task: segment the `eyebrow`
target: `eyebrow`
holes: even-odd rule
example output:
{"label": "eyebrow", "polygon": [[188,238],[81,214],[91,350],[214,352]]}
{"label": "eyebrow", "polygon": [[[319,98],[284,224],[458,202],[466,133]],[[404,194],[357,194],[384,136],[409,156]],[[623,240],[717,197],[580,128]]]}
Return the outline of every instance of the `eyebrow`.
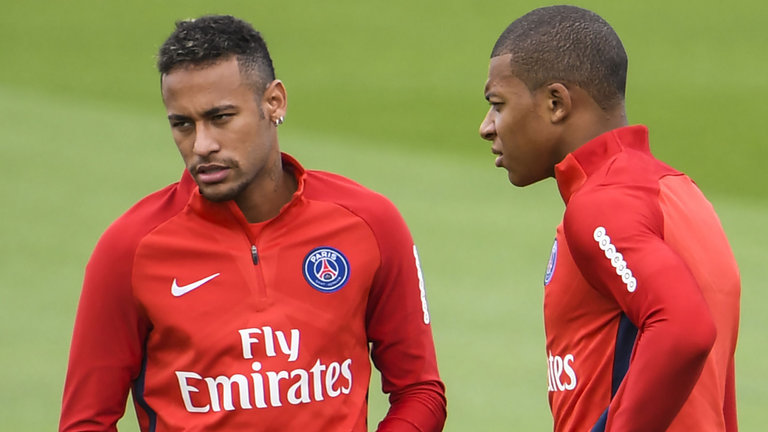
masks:
{"label": "eyebrow", "polygon": [[189,117],[183,115],[175,114],[169,114],[167,117],[169,121],[186,121],[190,119]]}
{"label": "eyebrow", "polygon": [[492,90],[491,88],[491,84],[490,80],[488,81],[487,81],[484,87],[484,91],[485,99],[487,100],[495,94]]}
{"label": "eyebrow", "polygon": [[[204,118],[208,118],[213,117],[219,114],[224,111],[230,110],[236,108],[236,106],[232,104],[228,104],[224,105],[218,106],[208,109],[201,114]],[[185,115],[179,114],[169,114],[167,118],[171,121],[177,121],[188,120],[191,118]]]}
{"label": "eyebrow", "polygon": [[236,108],[235,105],[231,104],[225,104],[227,105],[223,105],[211,108],[203,113],[203,117],[212,117],[217,115],[224,111],[230,110]]}

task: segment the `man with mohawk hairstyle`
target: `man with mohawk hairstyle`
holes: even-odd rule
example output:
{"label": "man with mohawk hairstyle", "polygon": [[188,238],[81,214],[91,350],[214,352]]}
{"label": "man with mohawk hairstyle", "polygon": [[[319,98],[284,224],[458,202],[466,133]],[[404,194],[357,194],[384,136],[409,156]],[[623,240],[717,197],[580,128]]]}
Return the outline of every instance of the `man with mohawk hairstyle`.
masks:
{"label": "man with mohawk hairstyle", "polygon": [[390,395],[390,409],[376,430],[383,432],[434,432],[442,430],[446,414],[445,389],[438,372],[418,254],[400,213],[389,200],[346,178],[325,172],[306,169],[278,147],[277,128],[283,123],[287,105],[286,86],[276,78],[265,42],[252,25],[231,16],[208,16],[181,22],[160,49],[158,62],[163,100],[174,140],[187,167],[181,181],[143,199],[120,218],[102,236],[88,265],[74,329],[59,431],[115,431],[130,389],[142,431],[352,431],[367,432],[367,401],[372,359],[382,375],[382,390]]}

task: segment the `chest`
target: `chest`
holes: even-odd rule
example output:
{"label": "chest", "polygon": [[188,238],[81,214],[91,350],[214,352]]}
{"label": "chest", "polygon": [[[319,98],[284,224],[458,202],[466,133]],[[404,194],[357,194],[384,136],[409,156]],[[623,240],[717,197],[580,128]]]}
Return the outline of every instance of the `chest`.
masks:
{"label": "chest", "polygon": [[615,301],[604,296],[591,286],[575,262],[569,250],[567,240],[560,224],[555,238],[545,277],[544,308],[545,327],[548,349],[566,352],[576,351],[591,340],[602,337],[609,339],[616,335],[611,335],[621,311],[618,305]]}
{"label": "chest", "polygon": [[299,357],[299,350],[322,353],[324,341],[331,339],[365,345],[365,310],[373,279],[380,261],[375,239],[366,225],[351,218],[334,219],[335,223],[318,223],[311,217],[297,216],[288,224],[278,224],[251,231],[238,224],[214,223],[189,215],[166,224],[144,241],[135,258],[132,280],[135,300],[153,326],[148,344],[197,356],[227,356],[249,358],[284,357],[292,362]]}

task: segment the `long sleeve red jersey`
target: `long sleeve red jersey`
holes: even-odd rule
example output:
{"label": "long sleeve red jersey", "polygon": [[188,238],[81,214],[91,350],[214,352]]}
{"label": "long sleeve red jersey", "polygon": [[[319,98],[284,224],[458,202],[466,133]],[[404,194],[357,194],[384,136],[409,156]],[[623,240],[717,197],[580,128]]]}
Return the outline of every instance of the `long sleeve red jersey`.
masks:
{"label": "long sleeve red jersey", "polygon": [[555,431],[737,431],[734,383],[734,359],[739,317],[740,280],[736,262],[720,223],[711,205],[688,177],[655,159],[650,153],[647,129],[640,125],[609,131],[582,146],[556,166],[556,179],[567,208],[557,233],[545,279],[544,307],[549,377],[549,396]]}
{"label": "long sleeve red jersey", "polygon": [[295,174],[299,186],[291,201],[271,221],[249,224],[234,202],[214,203],[203,198],[187,173],[180,181],[142,200],[113,224],[101,238],[88,265],[74,329],[60,424],[60,431],[115,431],[130,389],[142,431],[366,431],[370,358],[381,372],[383,391],[390,394],[391,409],[379,426],[380,431],[441,431],[445,418],[444,385],[439,378],[418,255],[409,232],[399,213],[387,199],[343,177],[318,171],[306,171],[291,157],[283,154],[283,164]]}

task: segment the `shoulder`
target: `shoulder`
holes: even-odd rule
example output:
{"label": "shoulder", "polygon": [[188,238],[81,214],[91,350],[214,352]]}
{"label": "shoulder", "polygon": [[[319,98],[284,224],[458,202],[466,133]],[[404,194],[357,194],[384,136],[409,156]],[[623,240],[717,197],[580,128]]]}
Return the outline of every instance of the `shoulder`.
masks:
{"label": "shoulder", "polygon": [[94,252],[94,257],[101,256],[107,259],[123,259],[132,254],[138,244],[145,235],[153,230],[159,225],[176,215],[185,207],[196,187],[193,179],[185,172],[180,181],[169,185],[145,197],[136,203],[112,223],[101,236]]}
{"label": "shoulder", "polygon": [[382,223],[393,217],[400,218],[399,212],[391,200],[382,194],[372,190],[346,177],[334,173],[312,170],[308,170],[306,174],[304,197],[309,200],[330,202],[345,208],[370,223]]}
{"label": "shoulder", "polygon": [[308,171],[305,183],[305,190],[304,197],[311,201],[319,201],[340,207],[366,225],[373,235],[381,251],[397,251],[402,252],[395,254],[384,252],[385,261],[395,256],[405,255],[413,246],[413,240],[408,226],[397,208],[387,197],[343,176],[331,173],[319,171]]}
{"label": "shoulder", "polygon": [[679,175],[682,174],[647,153],[628,150],[620,153],[605,163],[602,167],[591,174],[581,189],[572,196],[566,208],[566,215],[571,219],[578,219],[583,216],[606,217],[626,217],[639,213],[656,210],[660,186],[658,180],[669,175]]}
{"label": "shoulder", "polygon": [[622,233],[622,236],[633,237],[642,234],[649,234],[662,238],[664,219],[659,203],[660,179],[664,176],[681,174],[646,153],[627,151],[620,154],[590,176],[581,189],[574,193],[566,207],[563,224],[566,236],[576,244],[583,243],[576,240],[581,239],[588,244],[594,241],[595,230],[601,227],[613,233]]}

